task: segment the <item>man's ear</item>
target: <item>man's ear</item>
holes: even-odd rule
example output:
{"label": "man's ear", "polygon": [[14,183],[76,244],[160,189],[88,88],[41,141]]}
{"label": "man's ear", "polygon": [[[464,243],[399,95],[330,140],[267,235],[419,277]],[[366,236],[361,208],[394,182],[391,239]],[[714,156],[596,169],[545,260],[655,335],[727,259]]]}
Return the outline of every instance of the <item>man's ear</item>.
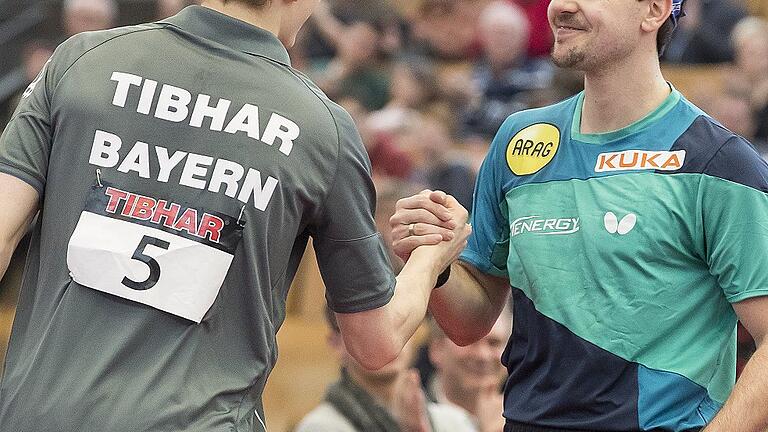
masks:
{"label": "man's ear", "polygon": [[645,17],[641,23],[641,29],[646,32],[651,32],[658,31],[667,20],[671,14],[672,10],[672,0],[647,0],[648,6]]}

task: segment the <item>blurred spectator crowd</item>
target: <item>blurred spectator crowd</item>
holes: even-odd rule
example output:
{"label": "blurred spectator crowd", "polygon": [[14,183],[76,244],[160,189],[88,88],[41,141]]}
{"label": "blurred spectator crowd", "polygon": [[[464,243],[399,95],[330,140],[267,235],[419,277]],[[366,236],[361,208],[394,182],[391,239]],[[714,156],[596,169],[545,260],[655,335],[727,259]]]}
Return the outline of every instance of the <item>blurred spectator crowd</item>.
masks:
{"label": "blurred spectator crowd", "polygon": [[[547,21],[548,0],[324,0],[291,51],[294,66],[310,76],[327,94],[350,112],[368,149],[379,194],[378,222],[387,237],[387,220],[397,199],[425,188],[445,190],[470,209],[476,173],[497,128],[513,112],[555,103],[582,90],[580,74],[557,69],[547,57],[553,39]],[[459,349],[433,325],[424,348],[408,347],[400,360],[379,373],[364,372],[345,352],[337,333],[328,338],[343,367],[342,379],[330,388],[319,414],[309,417],[298,430],[332,430],[321,422],[341,413],[354,420],[353,431],[425,430],[424,421],[435,430],[467,430],[500,431],[501,385],[504,373],[497,361],[509,335],[511,317],[505,312],[501,325],[477,346]],[[703,82],[700,93],[686,95],[728,128],[750,140],[765,158],[768,152],[768,0],[686,0],[686,15],[663,59],[667,64],[712,65],[723,70],[724,84],[712,92]],[[32,81],[60,42],[76,33],[133,23],[130,17],[140,16],[156,21],[172,15],[190,3],[186,0],[64,0],[53,9],[60,31],[52,38],[26,40],[19,60],[27,82]],[[24,87],[0,104],[0,128],[5,126]],[[739,333],[741,365],[754,348],[747,333]],[[449,425],[438,427],[439,419],[454,419]],[[134,8],[143,8],[143,14],[129,14]],[[457,415],[444,406],[461,409]],[[419,365],[420,377],[410,366]]]}
{"label": "blurred spectator crowd", "polygon": [[[547,21],[548,0],[323,0],[291,53],[293,64],[313,78],[326,93],[353,114],[369,152],[378,184],[395,179],[434,189],[442,189],[456,196],[463,205],[470,207],[475,173],[496,130],[510,113],[557,102],[582,90],[580,74],[557,69],[547,57],[553,39]],[[727,84],[715,94],[699,94],[695,101],[727,127],[749,139],[765,155],[768,128],[768,0],[686,0],[686,14],[662,60],[669,63],[729,65]],[[21,60],[26,81],[32,81],[57,44],[76,33],[132,23],[123,17],[132,9],[143,9],[142,19],[158,20],[173,14],[191,2],[187,0],[64,0],[56,11],[60,19],[58,35],[48,39],[32,39],[25,43]],[[7,122],[19,94],[3,103],[0,119]]]}

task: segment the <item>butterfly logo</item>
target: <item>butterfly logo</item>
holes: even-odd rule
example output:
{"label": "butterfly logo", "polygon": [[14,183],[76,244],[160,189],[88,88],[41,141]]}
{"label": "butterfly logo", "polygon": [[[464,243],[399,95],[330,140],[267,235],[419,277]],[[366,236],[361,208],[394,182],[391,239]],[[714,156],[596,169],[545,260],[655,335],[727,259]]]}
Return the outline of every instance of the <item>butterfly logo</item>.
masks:
{"label": "butterfly logo", "polygon": [[614,234],[625,235],[634,229],[637,222],[637,216],[632,213],[626,215],[619,221],[617,216],[612,212],[607,212],[604,217],[604,224],[605,228],[609,233]]}

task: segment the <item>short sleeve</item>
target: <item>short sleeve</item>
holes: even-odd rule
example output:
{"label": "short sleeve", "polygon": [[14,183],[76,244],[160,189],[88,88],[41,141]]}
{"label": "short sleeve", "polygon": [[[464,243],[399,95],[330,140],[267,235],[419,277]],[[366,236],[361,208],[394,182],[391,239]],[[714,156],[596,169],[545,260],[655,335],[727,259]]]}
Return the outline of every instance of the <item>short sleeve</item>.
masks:
{"label": "short sleeve", "polygon": [[0,140],[0,172],[14,176],[31,185],[42,195],[44,190],[52,137],[52,127],[50,111],[50,101],[53,85],[50,59],[37,77],[24,92],[17,108],[11,120],[5,129]]}
{"label": "short sleeve", "polygon": [[502,126],[495,137],[478,175],[474,193],[472,215],[470,220],[473,231],[468,241],[468,245],[460,257],[462,261],[469,263],[482,272],[494,276],[508,278],[506,265],[509,248],[509,230],[505,199],[502,192],[502,178],[501,171],[505,165],[504,151],[509,138],[508,120]]}
{"label": "short sleeve", "polygon": [[768,247],[768,170],[768,166],[745,139],[735,137],[725,143],[706,168],[700,184],[699,200],[705,243],[705,258],[712,274],[716,277],[728,301],[734,303],[754,297],[768,295]]}
{"label": "short sleeve", "polygon": [[326,298],[331,309],[338,313],[352,313],[378,308],[388,303],[394,293],[395,277],[382,238],[377,229],[374,220],[376,201],[375,189],[371,177],[370,162],[359,134],[347,113],[340,109],[337,118],[340,144],[336,173],[319,217],[313,224],[312,234],[319,267],[326,286]]}

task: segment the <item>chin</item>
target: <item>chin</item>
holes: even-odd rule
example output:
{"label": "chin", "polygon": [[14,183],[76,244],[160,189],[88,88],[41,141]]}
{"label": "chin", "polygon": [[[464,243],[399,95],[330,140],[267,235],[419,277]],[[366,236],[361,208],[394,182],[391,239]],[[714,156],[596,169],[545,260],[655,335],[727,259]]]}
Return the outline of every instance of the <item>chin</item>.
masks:
{"label": "chin", "polygon": [[560,68],[573,69],[581,69],[585,62],[586,58],[585,53],[574,48],[567,49],[562,47],[558,49],[557,45],[553,50],[551,57],[554,64]]}

